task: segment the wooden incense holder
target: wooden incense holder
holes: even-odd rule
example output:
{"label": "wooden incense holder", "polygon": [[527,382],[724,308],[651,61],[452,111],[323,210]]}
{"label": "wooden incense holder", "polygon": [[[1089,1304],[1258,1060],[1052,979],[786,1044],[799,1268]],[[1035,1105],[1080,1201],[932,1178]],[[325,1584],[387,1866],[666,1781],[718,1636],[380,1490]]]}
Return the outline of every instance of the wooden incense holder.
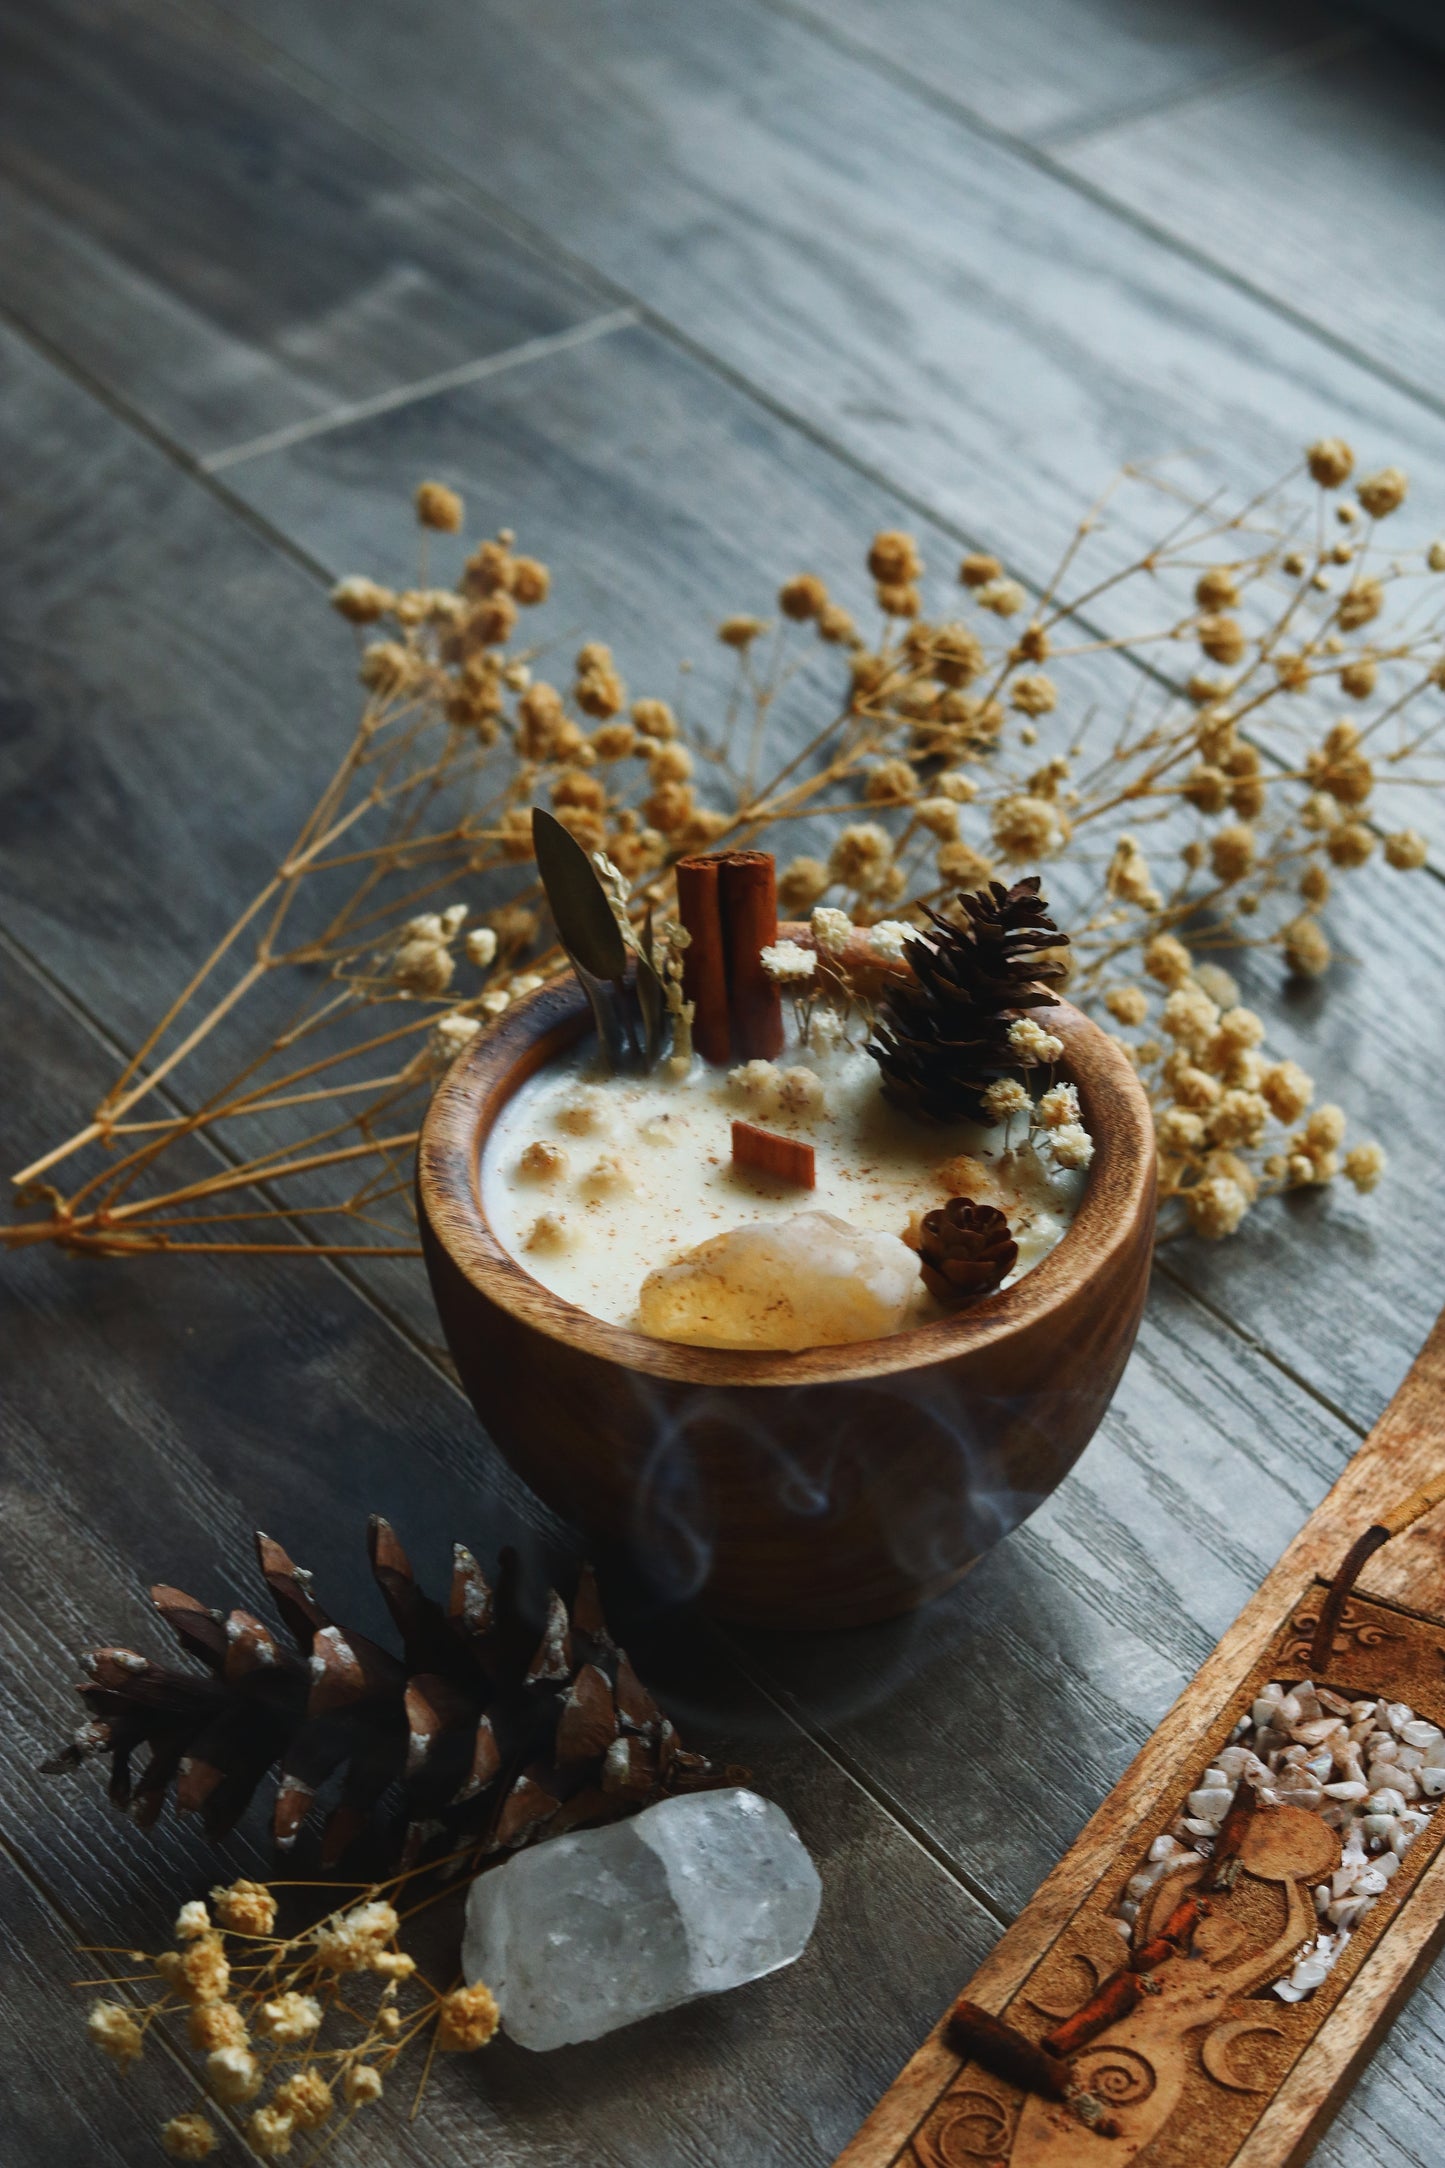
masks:
{"label": "wooden incense holder", "polygon": [[[947,2013],[838,2161],[837,2168],[1121,2168],[1138,2159],[1175,2168],[1281,2168],[1306,2160],[1359,2070],[1445,1936],[1445,1801],[1405,1853],[1389,1887],[1359,1923],[1323,1985],[1294,2005],[1267,1993],[1316,1922],[1308,1888],[1338,1859],[1339,1837],[1304,1809],[1259,1807],[1241,1838],[1236,1871],[1201,1897],[1207,1921],[1194,1930],[1192,1946],[1152,1972],[1147,1993],[1118,1999],[1122,2016],[1090,2035],[1070,2080],[1113,2129],[1088,2129],[1075,2103],[1012,2082],[999,2071],[1029,2071],[1021,2054],[1011,2063],[977,2022],[982,2013],[1042,2048],[1127,1960],[1112,1913],[1126,1884],[1265,1682],[1310,1679],[1353,1698],[1380,1694],[1445,1727],[1445,1314],[1397,1395],[1334,1487],[1079,1838],[967,1986],[961,2021]],[[1186,1890],[1190,1869],[1155,1886],[1133,1933],[1142,1948]]]}
{"label": "wooden incense holder", "polygon": [[803,1627],[848,1626],[897,1614],[942,1591],[1054,1489],[1092,1436],[1116,1386],[1139,1325],[1151,1260],[1155,1190],[1152,1118],[1135,1073],[1116,1044],[1067,1004],[1037,1013],[1066,1044],[1062,1072],[1075,1083],[1097,1151],[1077,1213],[1058,1246],[1018,1283],[954,1316],[892,1337],[794,1354],[715,1350],[660,1341],[597,1319],[543,1287],[502,1247],[487,1222],[479,1191],[479,1154],[499,1110],[530,1075],[565,1052],[588,1026],[587,1003],[569,979],[525,995],[446,1075],[429,1107],[418,1151],[417,1196],[425,1256],[444,1331],[464,1385],[494,1441],[531,1488],[599,1545],[624,1547],[665,1594],[695,1596],[730,1619]]}

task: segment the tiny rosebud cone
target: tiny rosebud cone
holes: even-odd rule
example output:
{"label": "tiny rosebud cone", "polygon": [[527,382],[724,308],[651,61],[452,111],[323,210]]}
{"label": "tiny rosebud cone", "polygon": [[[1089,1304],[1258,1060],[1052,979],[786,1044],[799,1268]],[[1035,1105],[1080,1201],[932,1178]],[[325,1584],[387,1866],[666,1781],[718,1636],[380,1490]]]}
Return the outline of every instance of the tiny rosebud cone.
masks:
{"label": "tiny rosebud cone", "polygon": [[948,1303],[973,1302],[996,1290],[1016,1263],[1018,1251],[1005,1214],[995,1207],[959,1195],[923,1217],[920,1239],[920,1269],[927,1287],[939,1299]]}

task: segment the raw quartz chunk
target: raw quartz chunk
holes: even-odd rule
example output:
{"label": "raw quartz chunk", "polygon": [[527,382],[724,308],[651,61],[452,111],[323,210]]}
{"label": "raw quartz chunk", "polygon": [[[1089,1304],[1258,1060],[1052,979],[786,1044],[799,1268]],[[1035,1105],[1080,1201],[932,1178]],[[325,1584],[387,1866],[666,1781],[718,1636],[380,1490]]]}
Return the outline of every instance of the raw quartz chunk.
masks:
{"label": "raw quartz chunk", "polygon": [[522,2046],[537,2051],[596,2038],[638,2019],[763,1976],[794,1961],[807,1945],[819,1910],[822,1884],[802,1843],[783,1810],[748,1790],[735,1788],[669,1798],[627,1822],[542,1842],[472,1881],[461,1960],[468,1984],[487,1983],[497,2000],[503,2029]]}
{"label": "raw quartz chunk", "polygon": [[705,1346],[793,1351],[868,1339],[897,1331],[920,1285],[918,1259],[902,1240],[892,1234],[861,1230],[828,1213],[806,1211],[783,1220],[746,1225],[706,1240],[674,1263],[655,1269],[642,1284],[638,1314],[639,1328],[655,1337]]}

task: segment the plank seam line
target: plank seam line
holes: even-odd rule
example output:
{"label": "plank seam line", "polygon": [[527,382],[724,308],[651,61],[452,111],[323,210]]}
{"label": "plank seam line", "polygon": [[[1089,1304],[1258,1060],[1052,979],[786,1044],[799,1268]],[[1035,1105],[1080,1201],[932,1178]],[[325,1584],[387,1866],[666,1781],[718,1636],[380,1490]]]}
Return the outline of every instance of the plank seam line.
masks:
{"label": "plank seam line", "polygon": [[1071,149],[1087,141],[1152,120],[1203,107],[1301,76],[1380,42],[1373,32],[1361,24],[1343,28],[1306,44],[1278,53],[1268,60],[1227,70],[1209,81],[1182,87],[1178,91],[1103,113],[1095,121],[1044,129],[1032,138],[1019,137],[1048,152]]}
{"label": "plank seam line", "polygon": [[1365,1439],[1372,1427],[1353,1416],[1327,1393],[1305,1377],[1285,1358],[1277,1353],[1211,1298],[1201,1293],[1171,1266],[1156,1247],[1155,1267],[1177,1290],[1185,1294],[1218,1323],[1232,1330],[1252,1352],[1268,1363],[1319,1406],[1352,1432],[1358,1439]]}
{"label": "plank seam line", "polygon": [[1011,1926],[1018,1914],[1004,1906],[970,1875],[951,1852],[914,1817],[911,1811],[867,1773],[855,1757],[780,1684],[766,1684],[767,1674],[759,1676],[730,1634],[718,1626],[712,1631],[729,1659],[756,1693],[773,1707],[883,1811],[1002,1931]]}
{"label": "plank seam line", "polygon": [[[989,549],[993,545],[914,489],[831,435],[828,429],[765,388],[627,288],[520,215],[459,168],[430,153],[372,109],[333,86],[308,65],[231,13],[226,0],[205,0],[214,34],[281,78],[312,103],[430,175],[460,200],[480,207],[493,224],[552,264],[614,296],[639,326],[652,332],[843,466],[970,549]],[[1009,137],[892,62],[873,56],[793,0],[767,0],[768,5],[812,30],[851,59],[874,62],[886,77],[992,142],[1025,158],[1058,182],[1192,262],[1195,267],[1290,317],[1296,328],[1338,350],[1348,360],[1429,408],[1437,403],[1314,325],[1148,222],[1018,138]],[[1130,655],[1129,662],[1155,684],[1179,690],[1153,663]],[[1428,862],[1422,871],[1445,883],[1445,869]],[[1023,572],[1023,584],[1034,594],[1040,593],[1040,579]],[[1098,632],[1091,618],[1079,617],[1080,625]],[[1278,767],[1284,760],[1262,748]],[[173,0],[153,0],[167,10]]]}
{"label": "plank seam line", "polygon": [[1003,131],[960,100],[903,65],[869,49],[796,0],[767,0],[768,5],[853,61],[868,68],[971,133],[1012,154],[1215,281],[1260,306],[1321,346],[1438,418],[1445,415],[1445,397],[1434,393],[1186,239],[1051,155],[1047,147]]}
{"label": "plank seam line", "polygon": [[536,337],[489,356],[477,358],[444,371],[332,409],[199,458],[199,471],[209,475],[219,473],[244,461],[281,451],[303,442],[459,388],[475,384],[555,354],[566,352],[639,324],[637,309],[625,306],[563,331]]}

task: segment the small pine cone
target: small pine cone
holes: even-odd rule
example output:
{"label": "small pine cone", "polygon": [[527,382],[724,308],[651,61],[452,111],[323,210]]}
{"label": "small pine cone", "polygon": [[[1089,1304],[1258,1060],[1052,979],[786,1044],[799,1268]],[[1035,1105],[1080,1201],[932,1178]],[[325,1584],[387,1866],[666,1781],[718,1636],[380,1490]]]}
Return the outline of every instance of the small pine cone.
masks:
{"label": "small pine cone", "polygon": [[927,1287],[939,1300],[957,1302],[973,1302],[995,1291],[1016,1263],[1018,1251],[1004,1212],[961,1195],[922,1218],[919,1267]]}

